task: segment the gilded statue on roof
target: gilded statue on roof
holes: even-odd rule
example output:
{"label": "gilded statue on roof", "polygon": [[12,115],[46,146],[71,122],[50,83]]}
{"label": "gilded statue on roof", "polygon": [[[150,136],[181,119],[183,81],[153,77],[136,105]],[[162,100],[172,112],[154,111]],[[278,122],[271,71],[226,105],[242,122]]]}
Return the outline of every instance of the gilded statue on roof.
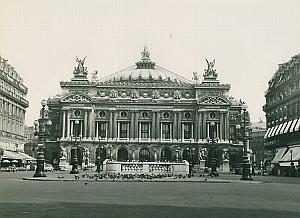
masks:
{"label": "gilded statue on roof", "polygon": [[87,75],[88,71],[87,72],[87,67],[84,66],[84,62],[86,58],[86,57],[83,59],[79,59],[76,55],[76,61],[78,64],[76,68],[75,66],[74,73],[76,75]]}
{"label": "gilded statue on roof", "polygon": [[215,69],[213,69],[215,64],[215,59],[211,62],[206,59],[205,59],[207,63],[208,67],[208,68],[204,70],[206,72],[203,75],[205,79],[216,79],[218,75],[219,74],[217,74]]}

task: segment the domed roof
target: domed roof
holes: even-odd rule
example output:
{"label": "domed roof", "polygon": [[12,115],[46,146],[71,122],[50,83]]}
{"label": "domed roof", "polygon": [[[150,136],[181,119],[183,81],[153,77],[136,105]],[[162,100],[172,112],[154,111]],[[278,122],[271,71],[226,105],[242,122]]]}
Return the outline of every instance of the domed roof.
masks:
{"label": "domed roof", "polygon": [[100,78],[100,82],[117,81],[139,81],[139,82],[143,81],[147,82],[148,81],[154,82],[155,81],[167,81],[177,83],[186,83],[190,85],[191,81],[170,71],[158,66],[153,62],[151,61],[150,57],[150,53],[147,49],[147,47],[144,47],[144,49],[141,53],[142,58],[141,59],[141,60],[134,65],[127,68],[118,72],[108,76],[101,79]]}

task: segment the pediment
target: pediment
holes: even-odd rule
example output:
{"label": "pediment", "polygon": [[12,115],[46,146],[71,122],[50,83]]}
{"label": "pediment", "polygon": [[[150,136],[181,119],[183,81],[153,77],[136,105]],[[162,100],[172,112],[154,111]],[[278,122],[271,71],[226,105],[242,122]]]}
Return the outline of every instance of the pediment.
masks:
{"label": "pediment", "polygon": [[61,102],[72,103],[89,103],[93,102],[92,98],[90,96],[82,94],[72,94],[68,95],[61,99]]}
{"label": "pediment", "polygon": [[219,96],[205,96],[199,99],[198,100],[198,104],[213,105],[230,105],[230,104],[229,100],[223,97]]}

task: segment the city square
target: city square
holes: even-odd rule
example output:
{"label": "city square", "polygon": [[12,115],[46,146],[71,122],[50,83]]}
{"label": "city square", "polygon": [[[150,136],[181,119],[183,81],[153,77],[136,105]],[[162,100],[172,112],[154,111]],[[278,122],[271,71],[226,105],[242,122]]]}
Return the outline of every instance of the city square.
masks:
{"label": "city square", "polygon": [[288,5],[276,0],[271,2],[229,0],[225,2],[202,0],[170,1],[147,1],[91,0],[87,3],[79,0],[69,1],[46,1],[30,0],[26,3],[20,0],[0,0],[0,217],[256,217],[299,217],[300,153],[300,57],[299,50],[300,24],[298,18],[300,3],[294,0]]}
{"label": "city square", "polygon": [[[116,182],[100,181],[96,182],[74,181],[33,181],[21,180],[27,176],[32,176],[32,172],[20,172],[16,173],[0,173],[0,197],[1,204],[0,217],[299,217],[299,179],[286,177],[280,180],[276,177],[255,177],[255,180],[265,181],[262,183],[242,183],[236,175],[229,176],[225,175],[220,177],[229,182],[211,183],[181,181],[179,182]],[[50,178],[52,173],[47,173]]]}

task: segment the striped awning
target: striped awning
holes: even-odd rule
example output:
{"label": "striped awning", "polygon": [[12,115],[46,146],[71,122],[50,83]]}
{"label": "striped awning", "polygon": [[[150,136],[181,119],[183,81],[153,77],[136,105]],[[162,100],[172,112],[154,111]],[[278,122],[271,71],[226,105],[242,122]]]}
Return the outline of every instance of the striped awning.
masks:
{"label": "striped awning", "polygon": [[273,128],[268,128],[264,136],[264,138],[268,138],[268,136],[270,132],[270,130]]}
{"label": "striped awning", "polygon": [[280,131],[279,134],[283,134],[284,131],[288,123],[289,122],[285,122],[283,125],[283,126]]}
{"label": "striped awning", "polygon": [[280,123],[282,124],[279,124],[277,129],[276,130],[274,134],[274,136],[278,135],[284,123]]}
{"label": "striped awning", "polygon": [[273,130],[270,134],[270,137],[272,137],[276,134],[275,133],[277,130],[279,126],[280,125],[276,125]]}
{"label": "striped awning", "polygon": [[300,127],[300,118],[299,118],[296,125],[295,124],[294,132],[299,131]]}
{"label": "striped awning", "polygon": [[289,132],[294,132],[294,130],[298,122],[298,119],[294,119],[291,125]]}
{"label": "striped awning", "polygon": [[287,133],[290,128],[291,124],[292,124],[293,120],[289,120],[291,121],[288,121],[287,125],[283,133],[285,133],[283,134]]}

